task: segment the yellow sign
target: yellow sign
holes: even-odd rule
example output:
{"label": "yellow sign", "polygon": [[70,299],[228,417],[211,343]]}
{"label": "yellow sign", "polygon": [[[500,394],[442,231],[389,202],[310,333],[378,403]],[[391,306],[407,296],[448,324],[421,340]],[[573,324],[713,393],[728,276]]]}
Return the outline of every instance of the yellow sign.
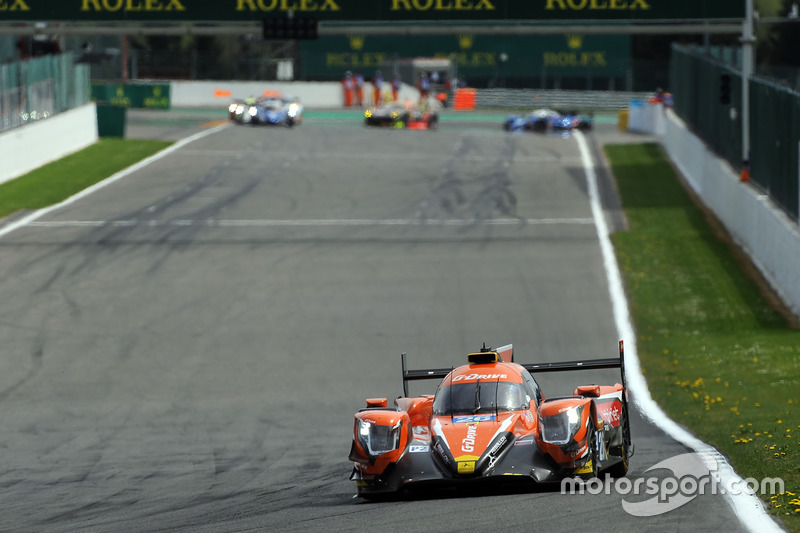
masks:
{"label": "yellow sign", "polygon": [[459,474],[469,474],[474,473],[475,469],[475,461],[462,461],[457,463],[457,470]]}

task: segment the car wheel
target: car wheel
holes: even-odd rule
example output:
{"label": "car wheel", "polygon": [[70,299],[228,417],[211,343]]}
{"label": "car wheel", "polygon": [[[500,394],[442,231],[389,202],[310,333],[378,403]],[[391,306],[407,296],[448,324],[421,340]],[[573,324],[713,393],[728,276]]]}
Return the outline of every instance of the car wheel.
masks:
{"label": "car wheel", "polygon": [[630,440],[628,421],[627,417],[628,415],[626,407],[623,407],[622,420],[623,436],[621,445],[609,451],[612,455],[622,458],[619,462],[611,466],[607,471],[610,476],[614,478],[621,478],[626,476],[629,468],[628,457],[629,451],[628,444]]}
{"label": "car wheel", "polygon": [[628,461],[627,451],[627,447],[624,443],[617,449],[619,450],[618,454],[614,452],[614,455],[621,455],[621,460],[617,463],[608,468],[607,473],[613,478],[621,478],[626,476],[629,468]]}

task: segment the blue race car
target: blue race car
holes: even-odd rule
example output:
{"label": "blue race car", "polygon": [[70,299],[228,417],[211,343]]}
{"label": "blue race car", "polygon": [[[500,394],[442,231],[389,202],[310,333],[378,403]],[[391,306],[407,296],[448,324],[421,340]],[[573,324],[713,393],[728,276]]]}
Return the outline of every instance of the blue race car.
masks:
{"label": "blue race car", "polygon": [[532,111],[528,116],[514,115],[507,116],[503,124],[503,129],[507,131],[531,131],[543,133],[555,131],[587,130],[592,128],[592,117],[574,113],[564,114],[551,109],[539,109]]}
{"label": "blue race car", "polygon": [[287,97],[266,97],[258,99],[254,102],[244,106],[243,112],[240,114],[241,118],[236,122],[254,125],[266,124],[269,125],[284,125],[290,127],[301,123],[303,118],[303,106],[295,99]]}

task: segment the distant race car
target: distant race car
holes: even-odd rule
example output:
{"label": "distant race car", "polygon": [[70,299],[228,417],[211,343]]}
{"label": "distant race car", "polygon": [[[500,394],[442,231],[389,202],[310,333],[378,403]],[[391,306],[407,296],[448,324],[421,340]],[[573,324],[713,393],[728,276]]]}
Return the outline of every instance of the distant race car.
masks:
{"label": "distant race car", "polygon": [[436,129],[439,119],[438,112],[431,106],[421,106],[398,104],[392,104],[366,110],[364,115],[366,126],[373,126],[416,129]]}
{"label": "distant race car", "polygon": [[235,123],[257,125],[261,124],[293,126],[301,123],[303,119],[303,107],[296,99],[280,96],[269,96],[255,99],[251,98],[240,101],[234,101],[229,106],[229,116]]}
{"label": "distant race car", "polygon": [[542,132],[578,130],[587,130],[592,128],[592,117],[573,113],[563,114],[558,111],[550,109],[536,109],[528,115],[511,115],[507,116],[503,124],[503,128],[507,131],[527,131]]}
{"label": "distant race car", "polygon": [[[510,344],[497,349],[485,348],[467,356],[468,364],[452,369],[406,370],[406,355],[402,353],[403,396],[397,398],[390,407],[386,398],[367,398],[366,407],[355,413],[354,436],[349,457],[355,464],[350,479],[356,481],[358,495],[366,498],[434,485],[468,486],[472,483],[501,482],[550,483],[573,477],[592,478],[603,472],[613,477],[625,477],[632,450],[628,411],[628,398],[625,382],[623,345],[620,341],[619,358],[600,359],[539,364],[518,364],[513,361],[513,348]],[[532,373],[608,368],[621,368],[621,383],[609,386],[591,385],[579,386],[568,396],[545,398]],[[435,394],[408,397],[408,381],[442,379]]]}

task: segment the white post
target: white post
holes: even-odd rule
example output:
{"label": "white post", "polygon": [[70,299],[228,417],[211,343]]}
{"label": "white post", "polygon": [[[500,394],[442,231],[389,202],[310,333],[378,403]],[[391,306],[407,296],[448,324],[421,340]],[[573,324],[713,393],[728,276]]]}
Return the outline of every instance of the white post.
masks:
{"label": "white post", "polygon": [[753,24],[754,13],[753,0],[746,0],[746,11],[745,18],[742,28],[742,35],[741,39],[742,47],[742,101],[741,105],[742,121],[742,161],[749,161],[750,155],[750,142],[749,138],[750,126],[749,82],[754,70],[754,48],[755,38]]}

